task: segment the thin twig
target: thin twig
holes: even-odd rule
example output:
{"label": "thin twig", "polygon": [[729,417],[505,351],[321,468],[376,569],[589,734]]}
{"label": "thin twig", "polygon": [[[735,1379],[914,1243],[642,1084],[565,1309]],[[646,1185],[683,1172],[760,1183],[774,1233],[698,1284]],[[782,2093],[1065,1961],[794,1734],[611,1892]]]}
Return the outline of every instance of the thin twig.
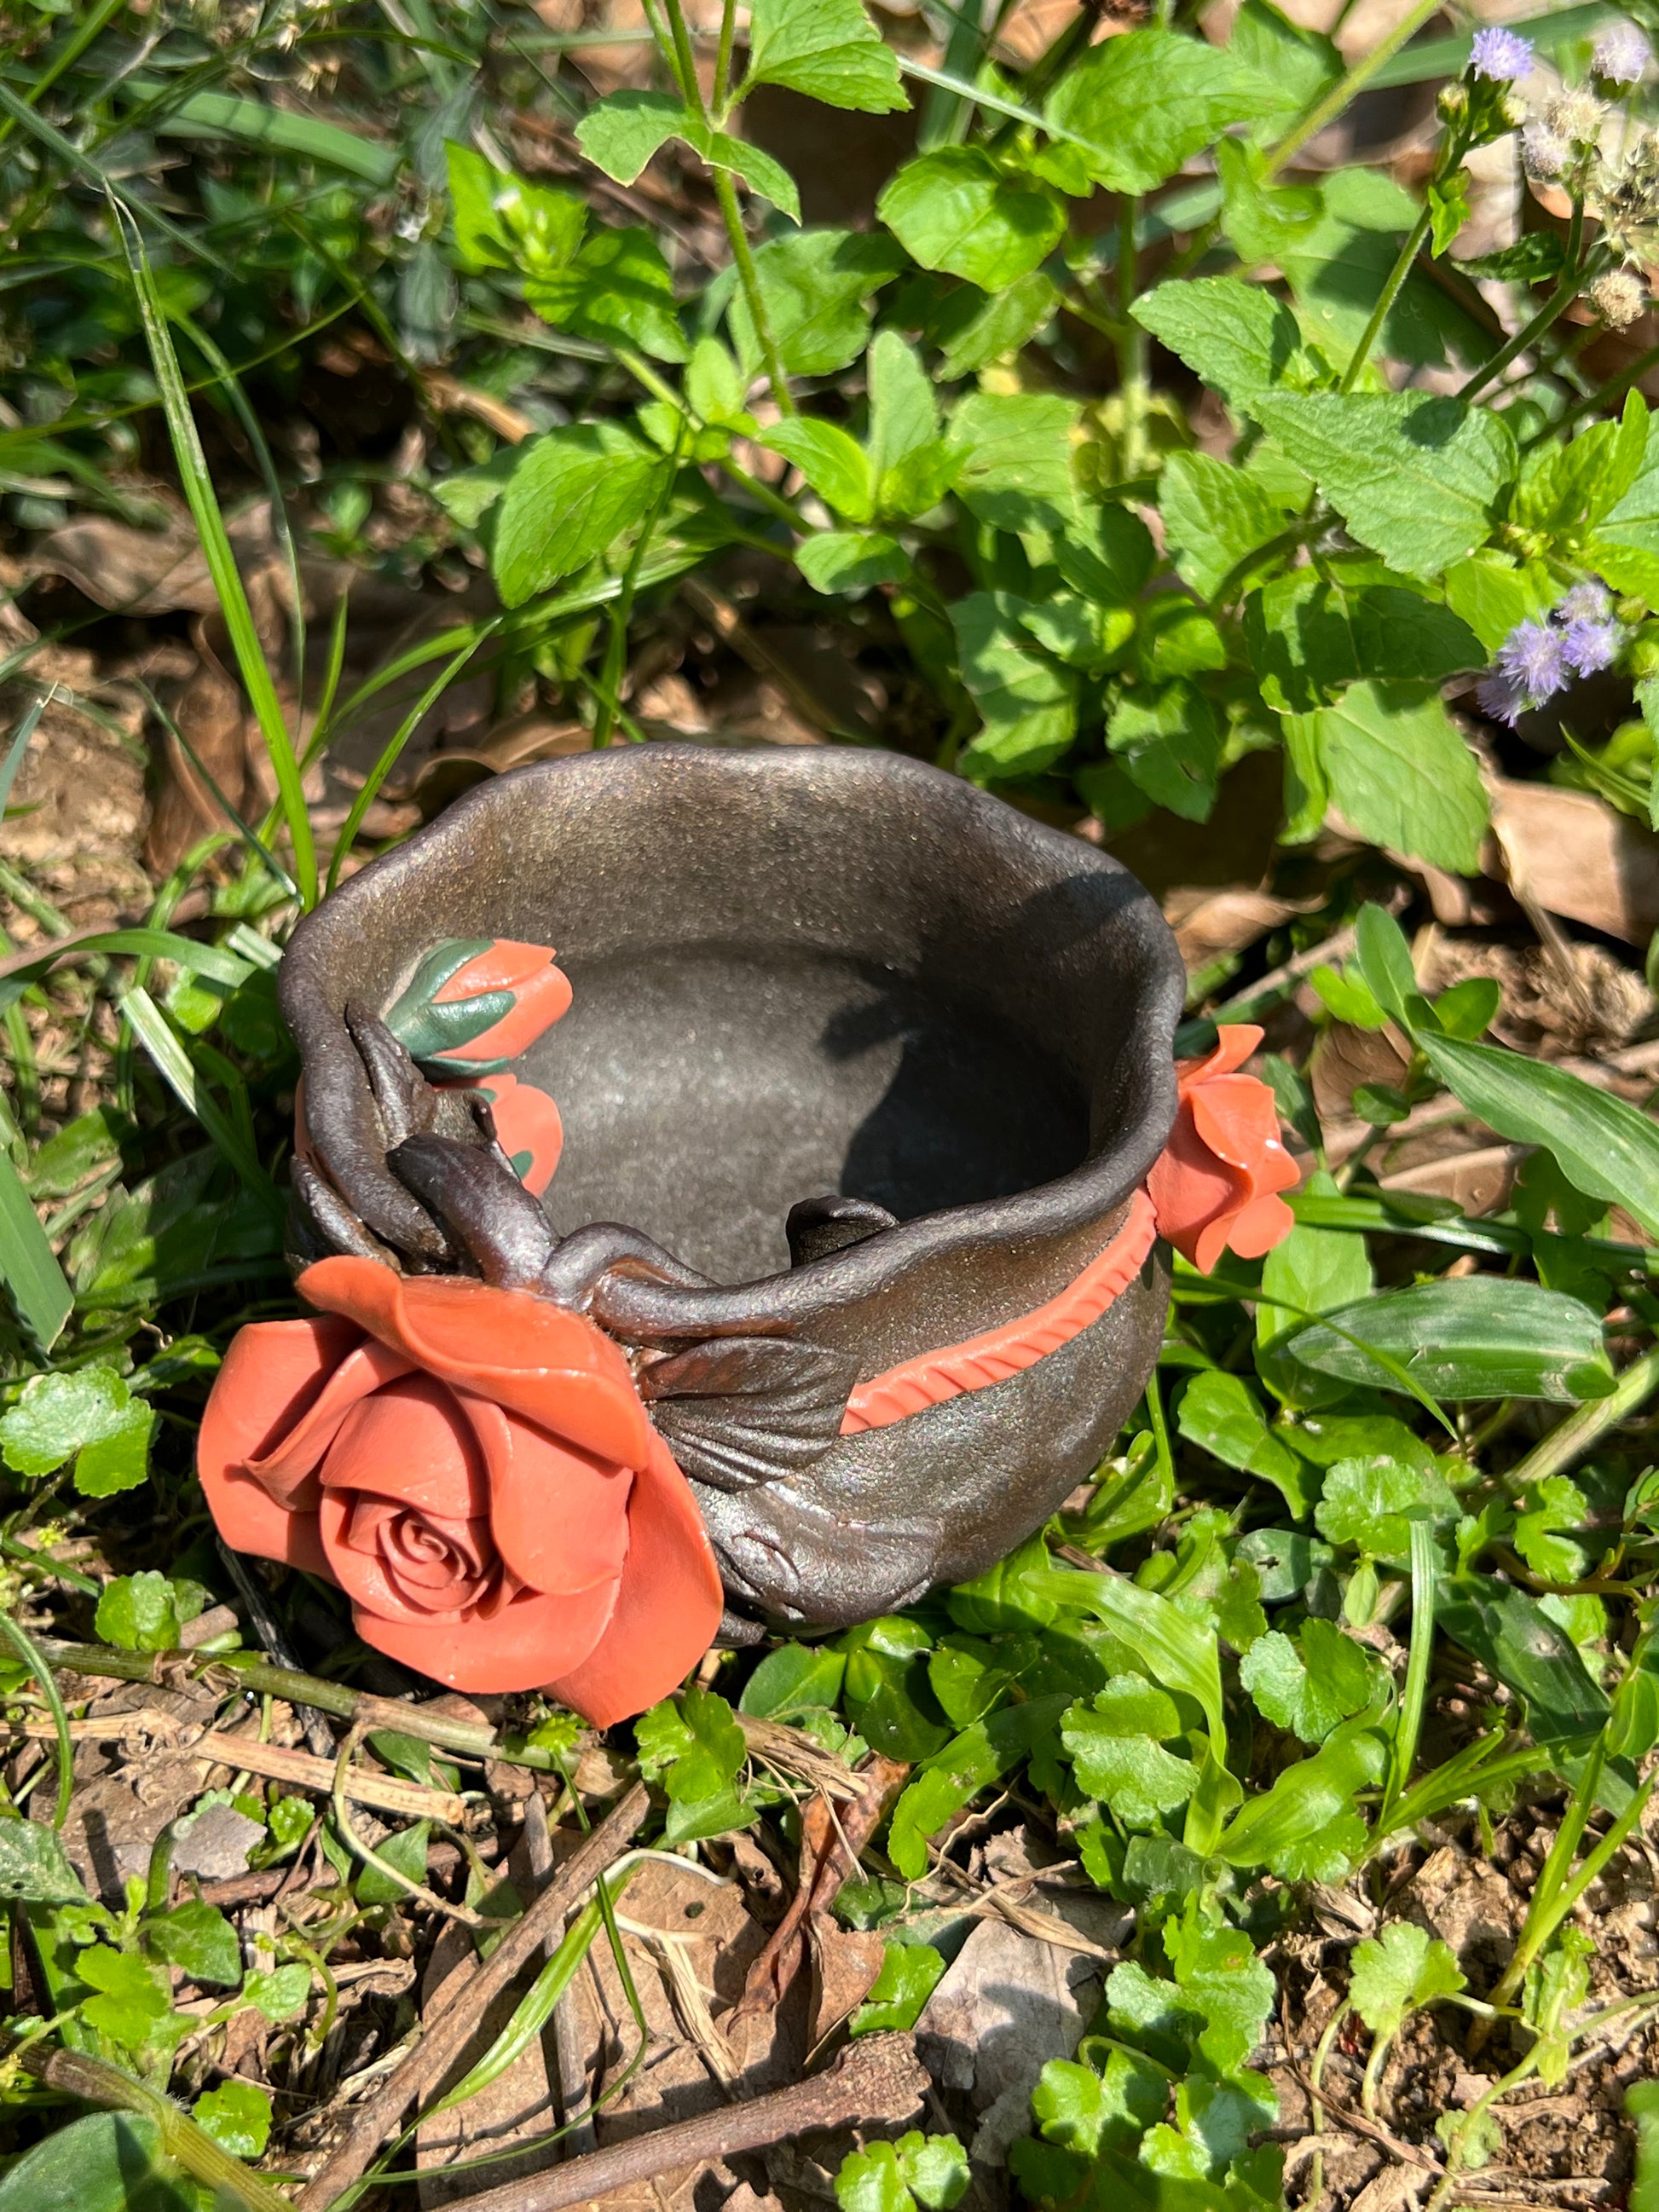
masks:
{"label": "thin twig", "polygon": [[[324,2212],[360,2179],[382,2145],[393,2135],[409,2106],[430,2093],[465,2050],[490,2003],[538,1949],[546,1936],[562,1929],[566,1915],[630,1841],[645,1818],[650,1800],[643,1784],[636,1784],[566,1862],[522,1917],[509,1924],[488,1960],[480,1965],[399,2066],[356,2114],[346,2135],[295,2202],[295,2212]],[[562,2172],[572,2172],[581,2161],[574,2161]]]}
{"label": "thin twig", "polygon": [[[860,2123],[907,2119],[921,2105],[929,2082],[908,2034],[885,2033],[863,2038],[848,2047],[826,2072],[747,2103],[732,2106],[606,2148],[529,2179],[491,2190],[467,2200],[469,2212],[556,2212],[659,2175],[799,2136]],[[296,2212],[313,2212],[307,2198],[301,2198]]]}

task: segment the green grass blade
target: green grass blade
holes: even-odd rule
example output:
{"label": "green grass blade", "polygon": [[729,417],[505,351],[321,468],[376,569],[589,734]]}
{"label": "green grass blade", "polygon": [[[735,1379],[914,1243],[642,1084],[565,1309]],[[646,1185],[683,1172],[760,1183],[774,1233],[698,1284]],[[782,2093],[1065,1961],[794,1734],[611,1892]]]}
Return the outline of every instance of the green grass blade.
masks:
{"label": "green grass blade", "polygon": [[315,906],[319,888],[315,849],[297,762],[236,564],[185,392],[166,315],[142,242],[123,206],[111,195],[162,401],[180,478],[229,635],[244,686],[253,706],[278,787],[281,808],[295,855],[295,874],[303,907]]}
{"label": "green grass blade", "polygon": [[42,1355],[51,1352],[73,1308],[73,1295],[9,1154],[0,1149],[0,1273],[22,1326]]}
{"label": "green grass blade", "polygon": [[78,956],[120,954],[173,962],[191,972],[234,988],[246,981],[250,969],[247,961],[217,946],[201,944],[164,929],[136,926],[100,933],[64,944],[50,946],[33,958],[7,969],[6,981],[32,981],[55,964]]}
{"label": "green grass blade", "polygon": [[[1378,70],[1371,80],[1374,88],[1402,86],[1459,76],[1469,62],[1472,33],[1408,46]],[[1588,3],[1557,9],[1532,17],[1506,21],[1504,27],[1530,40],[1547,56],[1613,21],[1619,11],[1601,0],[1588,0]]]}
{"label": "green grass blade", "polygon": [[29,743],[51,696],[49,690],[36,698],[20,720],[3,760],[0,764],[0,817],[3,817],[4,809]]}
{"label": "green grass blade", "polygon": [[327,888],[331,892],[368,811],[417,726],[476,650],[481,638],[464,647],[428,685],[384,747],[353,804],[337,838],[328,875]]}
{"label": "green grass blade", "polygon": [[261,100],[210,91],[198,91],[155,125],[159,136],[234,140],[246,145],[325,162],[383,187],[392,183],[401,163],[398,149],[366,138],[336,124],[270,107]]}
{"label": "green grass blade", "polygon": [[66,1821],[70,1807],[73,1785],[73,1746],[65,1708],[52,1669],[29,1636],[5,1609],[0,1607],[0,1635],[3,1635],[38,1681],[53,1722],[58,1763],[58,1795],[53,1826],[60,1831]]}
{"label": "green grass blade", "polygon": [[119,1004],[164,1081],[236,1170],[244,1183],[274,1211],[281,1212],[282,1201],[242,1127],[219,1105],[199,1079],[196,1066],[147,991],[136,986],[124,993]]}

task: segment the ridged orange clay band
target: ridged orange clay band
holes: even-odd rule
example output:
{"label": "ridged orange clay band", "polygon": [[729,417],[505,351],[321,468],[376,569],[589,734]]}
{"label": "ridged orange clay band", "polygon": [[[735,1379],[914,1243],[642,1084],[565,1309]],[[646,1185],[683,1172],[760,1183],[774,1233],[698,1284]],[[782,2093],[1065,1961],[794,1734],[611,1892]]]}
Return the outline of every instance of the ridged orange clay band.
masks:
{"label": "ridged orange clay band", "polygon": [[1145,1263],[1158,1233],[1153,1204],[1146,1189],[1134,1191],[1125,1222],[1104,1249],[1055,1297],[1025,1316],[952,1346],[920,1355],[858,1385],[849,1397],[840,1433],[848,1436],[885,1426],[962,1394],[1009,1379],[1066,1344],[1096,1321],[1134,1279]]}

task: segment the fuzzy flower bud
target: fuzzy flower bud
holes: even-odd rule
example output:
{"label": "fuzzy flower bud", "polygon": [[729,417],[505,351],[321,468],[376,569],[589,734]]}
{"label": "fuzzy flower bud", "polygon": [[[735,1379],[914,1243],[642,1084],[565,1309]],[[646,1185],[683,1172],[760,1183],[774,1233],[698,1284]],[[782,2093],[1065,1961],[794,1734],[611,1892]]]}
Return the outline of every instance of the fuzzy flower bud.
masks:
{"label": "fuzzy flower bud", "polygon": [[1598,138],[1607,113],[1601,103],[1583,88],[1565,92],[1547,111],[1547,120],[1551,130],[1575,145],[1586,146],[1594,144]]}
{"label": "fuzzy flower bud", "polygon": [[1476,33],[1472,44],[1471,65],[1475,75],[1492,82],[1512,82],[1529,74],[1534,64],[1531,42],[1501,27],[1489,27]]}
{"label": "fuzzy flower bud", "polygon": [[1537,706],[1566,686],[1570,678],[1561,633],[1541,623],[1522,622],[1510,632],[1495,656],[1498,672],[1529,706]]}
{"label": "fuzzy flower bud", "polygon": [[1503,122],[1510,131],[1518,131],[1526,122],[1530,112],[1527,100],[1520,94],[1510,92],[1503,95],[1498,104]]}
{"label": "fuzzy flower bud", "polygon": [[1553,181],[1559,176],[1572,156],[1569,142],[1540,120],[1528,123],[1522,133],[1522,155],[1527,175],[1539,182]]}
{"label": "fuzzy flower bud", "polygon": [[1588,677],[1612,665],[1624,648],[1625,636],[1620,626],[1613,621],[1595,622],[1581,620],[1570,623],[1561,636],[1562,656],[1580,677]]}
{"label": "fuzzy flower bud", "polygon": [[1525,703],[1508,680],[1500,674],[1485,678],[1477,686],[1476,697],[1480,711],[1491,719],[1500,721],[1512,729],[1516,726]]}
{"label": "fuzzy flower bud", "polygon": [[1613,611],[1613,598],[1604,585],[1594,580],[1588,580],[1575,586],[1566,592],[1553,612],[1563,623],[1600,623],[1607,621]]}
{"label": "fuzzy flower bud", "polygon": [[1612,83],[1635,84],[1640,81],[1653,57],[1647,40],[1632,23],[1621,21],[1607,28],[1593,51],[1591,67],[1595,75]]}
{"label": "fuzzy flower bud", "polygon": [[1437,110],[1442,120],[1448,123],[1458,122],[1468,112],[1469,101],[1468,89],[1461,82],[1453,81],[1443,86],[1437,98]]}
{"label": "fuzzy flower bud", "polygon": [[1649,295],[1638,277],[1629,270],[1622,269],[1605,273],[1590,286],[1586,295],[1591,306],[1611,330],[1623,330],[1638,319],[1649,306]]}

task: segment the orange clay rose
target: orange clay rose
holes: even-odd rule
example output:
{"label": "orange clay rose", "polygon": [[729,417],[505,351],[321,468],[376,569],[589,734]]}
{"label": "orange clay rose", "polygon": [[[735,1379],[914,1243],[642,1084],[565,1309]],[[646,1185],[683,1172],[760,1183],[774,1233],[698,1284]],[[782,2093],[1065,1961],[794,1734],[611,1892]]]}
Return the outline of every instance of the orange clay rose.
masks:
{"label": "orange clay rose", "polygon": [[675,1686],[709,1646],[722,1612],[721,1583],[686,1479],[647,1419],[622,1351],[585,1318],[536,1297],[453,1278],[404,1278],[374,1260],[345,1255],[319,1261],[299,1277],[300,1291],[323,1317],[246,1326],[233,1340],[204,1413],[198,1468],[217,1528],[232,1548],[286,1562],[337,1583],[351,1598],[357,1634],[386,1655],[462,1691],[502,1692],[542,1687],[601,1727],[643,1710]]}
{"label": "orange clay rose", "polygon": [[1296,1184],[1298,1173],[1283,1146],[1273,1093],[1261,1080],[1238,1073],[1261,1040],[1259,1026],[1220,1025],[1216,1048],[1206,1057],[1177,1064],[1178,1109],[1169,1144],[1148,1177],[1147,1187],[1156,1211],[1158,1231],[1194,1266],[1207,1274],[1228,1247],[1243,1259],[1263,1256],[1291,1231],[1294,1218],[1279,1193]]}

